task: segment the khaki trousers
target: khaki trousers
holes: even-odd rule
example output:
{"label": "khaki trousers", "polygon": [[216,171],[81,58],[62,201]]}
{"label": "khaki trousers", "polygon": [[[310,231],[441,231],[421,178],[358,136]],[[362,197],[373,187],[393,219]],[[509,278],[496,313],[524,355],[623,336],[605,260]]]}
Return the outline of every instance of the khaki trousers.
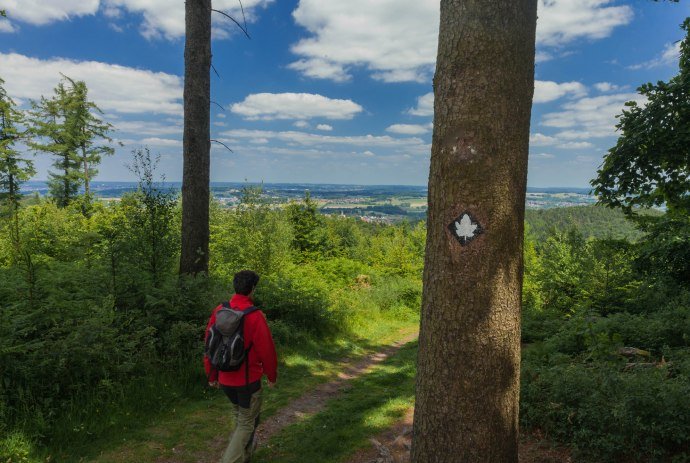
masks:
{"label": "khaki trousers", "polygon": [[241,407],[236,404],[232,404],[235,427],[221,461],[221,463],[245,463],[249,462],[255,446],[255,432],[259,422],[262,399],[262,390],[260,389],[252,394],[248,408]]}

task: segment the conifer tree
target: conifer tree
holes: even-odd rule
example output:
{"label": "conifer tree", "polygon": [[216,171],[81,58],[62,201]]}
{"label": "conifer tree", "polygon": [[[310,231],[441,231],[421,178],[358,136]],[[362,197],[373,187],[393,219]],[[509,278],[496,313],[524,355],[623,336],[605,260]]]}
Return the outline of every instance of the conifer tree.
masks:
{"label": "conifer tree", "polygon": [[19,127],[23,121],[23,115],[16,107],[15,103],[9,96],[4,88],[4,80],[0,78],[0,200],[7,203],[13,212],[18,207],[20,196],[20,184],[35,174],[32,161],[22,157],[20,152],[14,147],[17,141],[23,138],[24,134]]}
{"label": "conifer tree", "polygon": [[323,221],[319,215],[317,209],[317,203],[312,199],[309,191],[307,189],[304,199],[302,203],[292,203],[287,208],[288,216],[295,231],[295,235],[293,241],[293,247],[299,255],[301,260],[308,260],[316,256],[322,248],[322,244],[321,240],[322,236],[320,233],[324,225]]}
{"label": "conifer tree", "polygon": [[101,161],[102,155],[110,155],[114,154],[114,148],[105,144],[98,144],[98,140],[112,142],[110,135],[113,129],[113,125],[99,119],[98,115],[103,113],[96,104],[88,99],[88,89],[84,81],[77,81],[65,76],[71,85],[67,94],[68,98],[67,103],[65,122],[70,139],[70,143],[76,147],[76,153],[80,166],[80,171],[86,197],[90,196],[90,181],[98,172],[96,167]]}
{"label": "conifer tree", "polygon": [[32,100],[32,110],[30,114],[31,131],[35,138],[28,144],[34,151],[52,154],[55,158],[53,165],[58,172],[49,172],[49,192],[59,207],[65,207],[76,198],[80,184],[79,162],[76,152],[76,148],[68,132],[66,118],[69,97],[68,92],[62,81],[55,87],[53,97],[49,99],[43,96],[38,102]]}
{"label": "conifer tree", "polygon": [[441,0],[439,40],[434,87],[434,120],[429,181],[427,234],[411,462],[416,463],[518,463],[518,413],[520,358],[520,310],[523,258],[523,234],[530,119],[533,92],[537,0]]}
{"label": "conifer tree", "polygon": [[186,36],[185,47],[184,112],[182,206],[180,274],[196,275],[208,273],[210,228],[209,224],[210,172],[210,82],[211,56],[211,0],[190,0],[185,3],[185,24]]}
{"label": "conifer tree", "polygon": [[109,136],[113,125],[103,122],[97,115],[102,113],[96,104],[88,100],[88,90],[85,83],[65,77],[55,88],[53,97],[49,99],[44,97],[38,102],[32,102],[31,121],[31,131],[38,138],[29,144],[35,151],[53,154],[56,158],[53,165],[58,171],[49,173],[49,185],[50,193],[60,207],[65,207],[76,198],[80,187],[84,186],[88,198],[90,191],[90,181],[97,172],[96,168],[103,154],[112,154],[114,149],[104,144],[98,144],[97,140],[113,141]]}

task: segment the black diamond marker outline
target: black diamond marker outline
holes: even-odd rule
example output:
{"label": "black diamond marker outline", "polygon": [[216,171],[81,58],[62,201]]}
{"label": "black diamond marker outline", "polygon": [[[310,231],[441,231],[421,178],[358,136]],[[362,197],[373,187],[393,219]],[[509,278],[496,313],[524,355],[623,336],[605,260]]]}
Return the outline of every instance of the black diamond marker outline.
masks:
{"label": "black diamond marker outline", "polygon": [[[457,239],[461,246],[465,246],[475,239],[484,232],[484,229],[479,222],[469,211],[463,212],[447,226],[453,236]],[[474,234],[471,238],[463,237],[459,236],[456,231],[455,222],[460,223],[461,218],[466,215],[469,217],[472,224],[476,224],[478,227],[474,230]]]}

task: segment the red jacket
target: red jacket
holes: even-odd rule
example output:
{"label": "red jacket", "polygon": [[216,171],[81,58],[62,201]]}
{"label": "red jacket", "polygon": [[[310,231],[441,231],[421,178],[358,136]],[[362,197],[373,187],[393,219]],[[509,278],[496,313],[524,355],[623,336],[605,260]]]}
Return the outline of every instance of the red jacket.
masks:
{"label": "red jacket", "polygon": [[[270,382],[276,382],[277,376],[277,357],[273,340],[264,315],[262,311],[258,310],[247,315],[244,320],[244,328],[245,348],[251,346],[248,354],[249,370],[249,383],[260,380],[264,373]],[[236,371],[225,372],[212,369],[209,359],[204,355],[204,365],[209,382],[218,381],[221,385],[230,386],[244,386],[246,382],[246,365],[242,365],[240,369]],[[230,301],[230,308],[241,310],[253,306],[252,300],[247,296],[239,294],[234,294]],[[205,337],[207,337],[211,326],[215,323],[217,311],[221,309],[222,304],[214,309],[207,325]]]}

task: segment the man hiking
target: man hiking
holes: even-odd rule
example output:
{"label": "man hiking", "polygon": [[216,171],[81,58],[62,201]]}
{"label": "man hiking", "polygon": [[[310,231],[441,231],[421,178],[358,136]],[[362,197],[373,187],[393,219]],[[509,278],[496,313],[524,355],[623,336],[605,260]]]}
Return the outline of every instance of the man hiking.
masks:
{"label": "man hiking", "polygon": [[[262,398],[261,380],[263,375],[267,375],[269,387],[273,387],[277,378],[277,358],[271,333],[263,313],[253,306],[252,296],[259,281],[259,275],[252,271],[244,270],[235,274],[233,281],[235,293],[230,300],[215,308],[209,320],[206,330],[207,353],[204,357],[204,364],[210,386],[222,389],[232,403],[235,427],[221,461],[225,463],[248,463],[255,446],[255,432],[258,425]],[[234,343],[240,342],[244,338],[244,349],[234,347]],[[223,325],[224,320],[232,320],[234,316],[235,325]],[[223,326],[232,326],[231,333],[223,332]],[[239,361],[231,358],[240,355]]]}

